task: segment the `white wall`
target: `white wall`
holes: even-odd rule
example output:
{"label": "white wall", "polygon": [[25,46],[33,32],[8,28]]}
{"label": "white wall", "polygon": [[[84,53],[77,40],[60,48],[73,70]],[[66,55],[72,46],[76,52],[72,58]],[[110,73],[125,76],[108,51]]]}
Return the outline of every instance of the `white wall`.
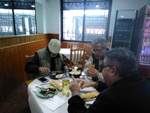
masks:
{"label": "white wall", "polygon": [[60,20],[59,22],[60,18],[60,0],[47,0],[46,5],[46,10],[47,8],[46,13],[46,22],[47,20],[46,31],[48,33],[54,33],[59,34],[60,29],[61,25],[60,27]]}
{"label": "white wall", "polygon": [[43,5],[41,3],[37,2],[35,2],[36,6],[36,21],[37,29],[37,33],[43,33],[44,32],[44,28],[42,27],[44,27],[43,22]]}
{"label": "white wall", "polygon": [[[35,0],[39,2],[43,5],[44,10],[43,8],[43,19],[44,33],[56,33],[60,35],[61,34],[60,29],[61,31],[60,15],[60,0]],[[109,36],[113,36],[113,33],[115,21],[116,10],[129,9],[133,9],[138,10],[146,4],[150,3],[150,0],[112,0],[111,19],[110,17],[110,19]]]}
{"label": "white wall", "polygon": [[[46,20],[47,16],[46,18],[46,10],[48,10],[44,7],[46,7],[46,0],[35,0],[39,6],[36,6],[36,12],[37,18],[36,16],[37,26],[37,30],[38,32],[36,33],[47,33],[46,30],[46,24],[47,26]],[[42,30],[38,27],[43,27],[43,30]],[[41,6],[43,8],[41,12]]]}

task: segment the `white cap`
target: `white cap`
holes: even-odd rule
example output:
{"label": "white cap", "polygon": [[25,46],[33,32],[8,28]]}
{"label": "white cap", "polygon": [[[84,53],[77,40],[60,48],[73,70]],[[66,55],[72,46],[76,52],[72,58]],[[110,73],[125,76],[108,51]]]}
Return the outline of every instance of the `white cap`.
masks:
{"label": "white cap", "polygon": [[50,52],[55,53],[59,53],[61,45],[60,41],[56,39],[51,39],[48,45],[48,50],[49,48]]}

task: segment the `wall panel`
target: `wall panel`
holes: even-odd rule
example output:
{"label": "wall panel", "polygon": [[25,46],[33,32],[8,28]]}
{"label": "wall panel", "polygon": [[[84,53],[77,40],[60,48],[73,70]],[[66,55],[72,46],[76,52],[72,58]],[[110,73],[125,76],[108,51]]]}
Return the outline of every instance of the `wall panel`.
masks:
{"label": "wall panel", "polygon": [[[21,84],[27,80],[27,75],[25,71],[24,72],[25,60],[25,55],[32,55],[38,50],[46,47],[48,43],[51,38],[52,37],[57,39],[60,37],[56,34],[55,34],[51,36],[51,34],[45,34],[47,35],[43,35],[43,37],[36,35],[38,40],[32,40],[32,35],[31,37],[29,36],[30,39],[28,41],[27,38],[25,40],[22,38],[15,38],[15,39],[19,41],[16,41],[16,43],[13,38],[13,40],[16,44],[12,43],[9,43],[8,38],[7,40],[3,39],[3,41],[7,41],[8,41],[8,43],[6,42],[5,43],[5,47],[1,47],[0,50],[0,100],[3,98],[7,97],[9,94]],[[35,39],[37,38],[35,37],[34,37]],[[12,41],[12,39],[10,39],[11,41]],[[23,43],[24,40],[25,42]]]}

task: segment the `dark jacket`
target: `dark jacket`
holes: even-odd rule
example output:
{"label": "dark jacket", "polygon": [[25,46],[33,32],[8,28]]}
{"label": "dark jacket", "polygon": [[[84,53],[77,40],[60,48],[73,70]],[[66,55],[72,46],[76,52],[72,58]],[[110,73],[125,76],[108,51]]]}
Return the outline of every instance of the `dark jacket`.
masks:
{"label": "dark jacket", "polygon": [[68,102],[69,104],[69,105],[68,109],[69,113],[106,113],[110,112],[115,113],[150,113],[150,83],[137,73],[134,74],[134,75],[127,77],[118,81],[108,88],[104,89],[105,86],[104,84],[104,87],[100,87],[103,85],[100,85],[99,83],[98,90],[103,90],[98,96],[96,99],[96,100],[87,110],[82,99],[77,95],[74,96],[70,98]]}

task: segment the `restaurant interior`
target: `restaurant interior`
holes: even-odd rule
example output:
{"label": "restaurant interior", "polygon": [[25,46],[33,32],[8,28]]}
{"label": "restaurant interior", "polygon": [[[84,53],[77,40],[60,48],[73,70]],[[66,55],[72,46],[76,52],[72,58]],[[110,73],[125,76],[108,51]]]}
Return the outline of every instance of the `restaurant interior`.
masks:
{"label": "restaurant interior", "polygon": [[[81,69],[83,69],[84,65],[91,55],[92,54],[91,49],[91,41],[98,37],[98,36],[106,38],[108,48],[118,47],[116,40],[117,40],[116,35],[118,33],[117,28],[117,21],[120,13],[124,13],[124,11],[126,16],[130,16],[134,22],[134,29],[132,29],[132,35],[130,41],[131,45],[120,45],[127,48],[133,51],[139,60],[139,71],[149,82],[150,80],[150,39],[147,38],[146,46],[143,46],[143,37],[139,32],[138,34],[139,29],[136,29],[139,23],[143,24],[139,30],[143,29],[146,22],[143,18],[143,23],[139,20],[141,8],[145,6],[149,7],[150,0],[107,0],[109,4],[108,4],[103,7],[107,7],[108,11],[106,16],[105,31],[100,31],[95,35],[88,35],[88,30],[92,28],[91,22],[87,21],[88,25],[86,26],[88,29],[86,34],[80,34],[82,27],[78,24],[78,30],[77,37],[69,31],[64,31],[71,26],[69,23],[68,27],[62,17],[66,14],[65,13],[63,7],[63,1],[67,2],[70,0],[35,0],[35,19],[35,23],[33,22],[30,23],[30,19],[26,22],[29,22],[29,27],[32,27],[32,30],[28,32],[23,32],[23,28],[19,27],[20,31],[14,30],[15,32],[14,34],[5,32],[5,35],[2,34],[2,31],[0,31],[0,91],[0,113],[31,113],[28,102],[28,93],[27,88],[31,81],[28,80],[28,76],[24,69],[24,67],[29,58],[26,57],[33,57],[34,53],[38,50],[46,47],[51,39],[57,39],[61,41],[61,45],[63,57],[64,60],[68,66],[72,66],[70,58],[70,52],[68,57],[66,52],[68,48],[69,49],[76,48],[80,48],[84,49],[85,54],[84,55],[84,62]],[[79,14],[76,23],[82,22]],[[145,56],[144,52],[146,52],[142,47],[147,47],[147,54]],[[135,14],[134,19],[131,15],[126,13],[132,11],[131,14]],[[122,34],[122,36],[126,36],[131,37],[127,34]],[[4,14],[0,12],[0,16]],[[89,16],[88,20],[92,19]],[[123,44],[123,41],[119,42]],[[94,0],[97,1],[102,1],[100,0]],[[100,24],[98,23],[92,23],[95,24]],[[0,22],[1,26],[3,24]],[[95,28],[99,29],[97,26]],[[66,24],[66,28],[64,27]],[[93,32],[97,32],[96,30]],[[122,30],[120,34],[123,32]],[[64,34],[68,32],[68,34]],[[1,30],[2,29],[0,25]]]}

